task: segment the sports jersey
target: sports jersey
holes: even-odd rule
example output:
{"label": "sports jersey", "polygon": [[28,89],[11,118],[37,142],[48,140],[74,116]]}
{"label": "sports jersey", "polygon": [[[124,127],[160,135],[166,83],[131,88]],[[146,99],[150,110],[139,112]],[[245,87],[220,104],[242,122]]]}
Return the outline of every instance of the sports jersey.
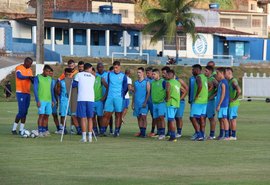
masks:
{"label": "sports jersey", "polygon": [[[198,104],[206,104],[208,101],[208,84],[206,76],[203,74],[199,74],[198,76],[200,77],[202,85],[202,88],[199,94],[198,93],[198,97],[195,99],[195,103]],[[195,82],[194,89],[194,99],[197,93],[198,88],[198,84],[196,83]]]}
{"label": "sports jersey", "polygon": [[65,81],[66,78],[60,81],[60,83],[61,92],[60,93],[60,101],[64,101],[68,100],[69,94],[68,90],[66,89],[68,89],[66,83],[66,79]]}
{"label": "sports jersey", "polygon": [[141,80],[143,81],[136,80],[138,81],[135,81],[134,85],[135,91],[135,95],[134,106],[137,107],[142,107],[143,104],[146,98],[147,94],[147,85],[148,81],[145,79]]}
{"label": "sports jersey", "polygon": [[194,97],[194,90],[195,88],[194,87],[196,82],[196,78],[193,76],[192,75],[189,79],[189,98],[188,96],[189,100],[189,103],[193,103],[195,95]]}
{"label": "sports jersey", "polygon": [[[233,83],[237,84],[238,86],[238,82],[236,78],[233,78],[229,80],[229,84],[230,98],[233,99],[236,97],[237,93],[236,89],[233,87]],[[230,102],[230,107],[239,106],[240,104],[240,102],[238,98],[237,100],[236,100],[232,102]]]}
{"label": "sports jersey", "polygon": [[219,104],[222,93],[222,84],[226,85],[225,86],[225,96],[220,106],[221,108],[224,107],[228,107],[229,105],[229,85],[227,80],[225,79],[223,79],[219,82],[217,94],[216,105],[218,105]]}
{"label": "sports jersey", "polygon": [[87,101],[94,102],[95,96],[94,91],[95,75],[94,77],[91,73],[85,72],[81,72],[76,75],[74,80],[78,83],[78,96],[77,101]]}
{"label": "sports jersey", "polygon": [[40,101],[47,102],[51,102],[53,98],[53,102],[54,101],[54,97],[52,96],[53,92],[52,82],[52,78],[49,76],[37,75],[34,80],[34,95],[35,93],[36,102],[42,102]]}
{"label": "sports jersey", "polygon": [[166,82],[162,79],[158,79],[160,80],[153,80],[151,84],[151,91],[152,101],[154,104],[158,104],[159,103],[164,102],[166,94]]}
{"label": "sports jersey", "polygon": [[[213,87],[211,91],[208,91],[208,98],[212,97],[215,93],[216,91],[216,87]],[[210,84],[214,85],[213,82],[215,79],[213,76],[214,75],[210,76],[211,77],[207,78],[208,83],[212,83]]]}
{"label": "sports jersey", "polygon": [[[127,83],[128,85],[132,85],[132,79],[131,78],[127,76]],[[125,99],[129,99],[130,98],[129,93],[128,91],[125,96]]]}
{"label": "sports jersey", "polygon": [[117,73],[113,72],[110,72],[108,75],[108,83],[109,89],[107,98],[113,98],[120,97],[124,98],[125,95],[128,89],[127,86],[127,76],[122,72]]}
{"label": "sports jersey", "polygon": [[168,102],[165,104],[168,106],[172,106],[178,108],[180,103],[180,90],[181,86],[180,82],[174,79],[171,79],[166,82],[170,84],[170,92],[169,97],[170,95]]}
{"label": "sports jersey", "polygon": [[30,80],[28,77],[33,75],[31,68],[26,69],[23,65],[24,64],[17,66],[15,70],[16,72],[16,92],[21,93],[25,93],[30,94],[31,81]]}
{"label": "sports jersey", "polygon": [[[77,69],[73,69],[73,70],[70,76],[72,79],[79,71]],[[62,73],[58,79],[59,81],[64,79],[65,77],[65,73]]]}
{"label": "sports jersey", "polygon": [[55,95],[56,97],[54,89],[56,85],[57,81],[57,80],[52,78],[52,84],[53,92],[52,97],[53,95],[56,99]]}
{"label": "sports jersey", "polygon": [[102,78],[100,76],[96,76],[95,81],[94,88],[95,98],[95,102],[99,101],[103,96],[102,95],[102,80],[101,82]]}
{"label": "sports jersey", "polygon": [[[106,71],[102,71],[104,72],[101,74],[97,72],[96,75],[96,76],[100,76],[102,78],[106,81],[107,84],[108,82],[108,74],[110,74]],[[106,88],[102,85],[102,95],[104,96],[106,92]]]}

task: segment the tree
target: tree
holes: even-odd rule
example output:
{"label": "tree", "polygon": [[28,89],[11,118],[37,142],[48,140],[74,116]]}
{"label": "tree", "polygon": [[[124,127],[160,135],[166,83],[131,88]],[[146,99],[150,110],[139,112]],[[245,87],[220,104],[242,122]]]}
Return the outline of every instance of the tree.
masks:
{"label": "tree", "polygon": [[176,45],[176,61],[178,61],[179,53],[179,41],[178,34],[179,28],[181,28],[181,32],[185,34],[190,35],[194,41],[196,37],[196,32],[194,20],[197,19],[203,22],[203,18],[201,15],[197,14],[191,12],[191,8],[195,6],[200,0],[158,0],[159,4],[159,7],[150,8],[145,11],[146,16],[149,21],[144,28],[143,32],[153,34],[153,36],[151,39],[151,43],[154,43],[161,39],[165,37],[170,43],[174,38]]}

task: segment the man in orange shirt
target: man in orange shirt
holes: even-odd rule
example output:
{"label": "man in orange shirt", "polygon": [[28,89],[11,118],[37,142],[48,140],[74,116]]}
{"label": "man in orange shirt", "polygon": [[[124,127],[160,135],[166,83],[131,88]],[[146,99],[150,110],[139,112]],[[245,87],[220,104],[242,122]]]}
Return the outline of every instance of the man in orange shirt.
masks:
{"label": "man in orange shirt", "polygon": [[31,68],[30,68],[32,64],[33,60],[29,57],[28,57],[24,59],[24,64],[17,66],[15,70],[16,74],[16,96],[18,103],[18,113],[16,116],[15,121],[13,125],[12,132],[13,135],[17,135],[17,131],[16,130],[19,122],[20,120],[20,125],[19,134],[24,128],[27,114],[30,103],[30,91],[31,83],[33,80],[33,74]]}

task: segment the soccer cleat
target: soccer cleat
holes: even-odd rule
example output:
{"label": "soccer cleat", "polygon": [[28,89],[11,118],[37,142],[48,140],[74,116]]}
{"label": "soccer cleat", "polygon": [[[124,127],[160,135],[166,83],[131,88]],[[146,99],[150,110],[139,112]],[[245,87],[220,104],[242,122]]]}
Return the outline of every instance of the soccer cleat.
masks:
{"label": "soccer cleat", "polygon": [[215,139],[220,140],[224,140],[224,137],[221,137],[219,136]]}
{"label": "soccer cleat", "polygon": [[45,136],[50,136],[50,132],[48,131],[46,131],[42,134]]}
{"label": "soccer cleat", "polygon": [[152,136],[152,138],[158,138],[160,136],[158,134],[154,134],[156,135]]}
{"label": "soccer cleat", "polygon": [[21,131],[19,131],[19,135],[21,135]]}
{"label": "soccer cleat", "polygon": [[85,139],[81,139],[80,142],[82,143],[86,143],[88,141]]}
{"label": "soccer cleat", "polygon": [[152,133],[150,133],[146,136],[150,137],[153,137],[157,134],[150,132]]}
{"label": "soccer cleat", "polygon": [[230,138],[228,137],[223,138],[224,141],[230,141]]}
{"label": "soccer cleat", "polygon": [[89,137],[88,139],[88,143],[89,141],[91,144],[92,140],[92,137]]}
{"label": "soccer cleat", "polygon": [[232,137],[228,138],[232,141],[236,141],[238,139],[235,137],[230,136]]}
{"label": "soccer cleat", "polygon": [[177,139],[175,138],[169,138],[168,141],[173,142],[177,142]]}
{"label": "soccer cleat", "polygon": [[133,135],[136,137],[138,137],[142,134],[139,132]]}
{"label": "soccer cleat", "polygon": [[17,131],[15,130],[13,130],[11,131],[12,135],[18,135]]}
{"label": "soccer cleat", "polygon": [[176,138],[181,138],[182,135],[177,133],[176,136]]}
{"label": "soccer cleat", "polygon": [[211,137],[213,136],[209,136],[208,135],[207,140],[213,140],[217,138],[215,136]]}
{"label": "soccer cleat", "polygon": [[39,132],[38,138],[39,137],[44,137],[44,136],[43,132]]}
{"label": "soccer cleat", "polygon": [[165,139],[166,136],[164,135],[159,135],[158,140],[161,140]]}
{"label": "soccer cleat", "polygon": [[195,133],[191,136],[191,140],[193,140],[193,141],[197,138],[197,134]]}
{"label": "soccer cleat", "polygon": [[115,137],[119,137],[120,134],[118,133],[114,133],[113,137],[114,136]]}
{"label": "soccer cleat", "polygon": [[70,132],[73,136],[74,135],[77,133],[72,129],[71,128]]}

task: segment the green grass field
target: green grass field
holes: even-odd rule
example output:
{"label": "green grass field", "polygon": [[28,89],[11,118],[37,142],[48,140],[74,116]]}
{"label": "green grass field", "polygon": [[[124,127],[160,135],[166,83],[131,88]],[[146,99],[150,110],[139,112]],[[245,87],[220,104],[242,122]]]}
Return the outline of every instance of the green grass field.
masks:
{"label": "green grass field", "polygon": [[[115,185],[120,184],[160,184],[164,185],[175,184],[234,184],[270,184],[270,138],[269,134],[270,128],[269,116],[270,112],[270,105],[263,102],[251,101],[253,102],[242,102],[239,113],[238,130],[238,141],[215,141],[195,142],[188,140],[193,132],[192,127],[188,119],[189,111],[187,107],[184,122],[183,137],[175,143],[148,138],[136,138],[132,135],[138,131],[136,120],[131,115],[130,109],[127,118],[127,122],[123,127],[119,138],[108,137],[104,138],[99,138],[97,143],[79,143],[81,136],[65,136],[63,143],[60,143],[60,136],[53,134],[49,137],[43,138],[26,139],[11,135],[10,131],[17,109],[16,102],[0,102],[0,185],[17,184],[47,184],[51,185],[72,184],[100,184],[104,185],[109,184]],[[27,129],[35,129],[37,117],[35,103],[31,102],[27,124]],[[49,128],[51,132],[55,132],[55,127],[50,119]],[[207,124],[207,133],[210,128]]]}

